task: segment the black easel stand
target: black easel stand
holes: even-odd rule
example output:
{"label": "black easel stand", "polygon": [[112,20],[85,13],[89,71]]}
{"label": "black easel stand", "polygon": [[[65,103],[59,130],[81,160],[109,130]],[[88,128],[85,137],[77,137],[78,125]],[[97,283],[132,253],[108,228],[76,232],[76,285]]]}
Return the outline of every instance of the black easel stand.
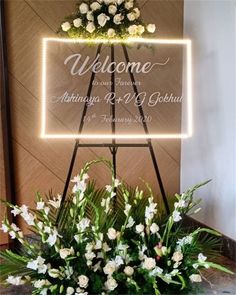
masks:
{"label": "black easel stand", "polygon": [[[66,180],[62,197],[62,204],[66,197],[76,157],[78,148],[81,147],[108,147],[112,155],[112,160],[114,168],[114,175],[116,178],[116,157],[117,151],[119,147],[145,147],[149,148],[153,164],[158,182],[165,207],[167,214],[171,213],[170,211],[163,184],[158,166],[153,147],[151,139],[147,139],[147,144],[122,144],[116,143],[116,139],[112,139],[112,143],[106,144],[80,144],[78,139],[76,139],[72,156]],[[149,133],[144,114],[143,109],[140,103],[139,93],[136,85],[134,75],[129,67],[129,73],[131,81],[133,86],[133,90],[137,98],[137,102],[139,111],[142,121],[144,132],[148,135]],[[116,118],[115,100],[115,96],[111,102],[111,106],[110,110],[112,119],[111,127],[112,131],[112,135],[116,133],[115,116]],[[88,103],[85,103],[82,115],[78,132],[80,134],[82,133],[84,124],[84,119],[86,115],[88,107]],[[115,93],[115,74],[114,67],[116,66],[112,63],[111,86],[111,93]],[[93,82],[95,78],[95,72],[92,72],[87,93],[88,99],[91,95],[93,86]],[[126,46],[123,44],[122,46],[126,63],[130,62]],[[114,45],[111,45],[111,62],[113,63],[115,59],[114,52]],[[101,53],[102,44],[99,44],[96,54],[95,58]]]}

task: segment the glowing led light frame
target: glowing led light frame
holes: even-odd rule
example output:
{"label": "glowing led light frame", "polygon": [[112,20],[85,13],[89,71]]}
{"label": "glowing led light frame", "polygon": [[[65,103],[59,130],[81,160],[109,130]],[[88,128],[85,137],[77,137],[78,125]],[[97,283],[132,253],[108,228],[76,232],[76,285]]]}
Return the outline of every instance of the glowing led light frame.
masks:
{"label": "glowing led light frame", "polygon": [[[191,137],[193,133],[193,113],[192,108],[193,104],[192,89],[192,43],[190,39],[162,39],[140,38],[128,38],[124,40],[116,39],[80,39],[46,38],[42,38],[42,76],[41,113],[41,138],[50,139],[181,139]],[[159,44],[163,44],[182,45],[186,46],[186,69],[187,91],[186,89],[187,97],[187,132],[183,133],[151,134],[108,134],[88,134],[84,133],[78,134],[50,134],[46,132],[46,105],[47,73],[47,47],[49,42],[68,43],[89,43],[87,42],[97,44],[97,43],[110,44],[117,44],[121,43],[126,44],[138,43]]]}

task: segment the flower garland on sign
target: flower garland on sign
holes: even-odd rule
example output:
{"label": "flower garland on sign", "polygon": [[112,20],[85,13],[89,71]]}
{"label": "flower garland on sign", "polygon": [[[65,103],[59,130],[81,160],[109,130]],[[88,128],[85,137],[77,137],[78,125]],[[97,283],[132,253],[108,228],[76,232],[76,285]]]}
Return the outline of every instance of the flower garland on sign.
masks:
{"label": "flower garland on sign", "polygon": [[[88,182],[88,170],[92,164],[103,162],[113,171],[112,165],[107,160],[97,160],[86,164],[81,173],[72,179],[73,187],[71,196],[61,205],[61,195],[45,200],[38,193],[36,210],[31,210],[26,205],[20,206],[7,203],[13,216],[20,216],[37,236],[34,242],[29,242],[19,227],[5,218],[2,223],[2,230],[21,243],[23,251],[19,253],[8,250],[0,251],[2,262],[0,266],[0,275],[1,283],[8,285],[17,285],[30,284],[33,288],[32,294],[49,295],[82,295],[99,294],[103,295],[134,294],[140,295],[149,294],[180,294],[193,289],[196,284],[202,281],[204,269],[213,268],[229,273],[233,272],[207,258],[206,253],[214,258],[214,248],[218,242],[212,239],[212,235],[218,236],[218,232],[205,228],[200,228],[193,230],[186,229],[181,223],[183,216],[190,212],[195,213],[199,211],[193,208],[200,202],[193,199],[193,192],[203,184],[193,187],[177,197],[173,210],[169,216],[162,216],[159,206],[156,202],[149,187],[149,194],[146,198],[143,192],[137,188],[131,191],[121,182],[112,175],[111,185],[107,185],[104,190],[95,188],[95,182]],[[113,199],[116,194],[116,211],[113,210]]]}
{"label": "flower garland on sign", "polygon": [[155,24],[151,24],[145,25],[141,19],[141,14],[135,0],[85,0],[79,2],[77,5],[77,12],[67,18],[61,25],[60,31],[66,34],[71,38],[119,38],[121,39],[129,37],[141,37],[144,33],[151,34],[155,32],[156,28]]}

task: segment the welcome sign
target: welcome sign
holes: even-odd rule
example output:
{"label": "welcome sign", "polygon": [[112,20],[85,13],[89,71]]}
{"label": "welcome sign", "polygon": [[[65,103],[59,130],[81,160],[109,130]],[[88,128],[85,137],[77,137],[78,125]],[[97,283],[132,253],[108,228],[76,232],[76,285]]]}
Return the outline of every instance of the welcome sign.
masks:
{"label": "welcome sign", "polygon": [[[41,125],[41,138],[84,138],[97,139],[122,138],[126,139],[135,138],[185,138],[192,135],[192,109],[191,40],[179,39],[175,40],[134,38],[123,41],[117,40],[92,40],[78,39],[44,38],[42,53],[42,102]],[[181,125],[181,116],[183,120]]]}

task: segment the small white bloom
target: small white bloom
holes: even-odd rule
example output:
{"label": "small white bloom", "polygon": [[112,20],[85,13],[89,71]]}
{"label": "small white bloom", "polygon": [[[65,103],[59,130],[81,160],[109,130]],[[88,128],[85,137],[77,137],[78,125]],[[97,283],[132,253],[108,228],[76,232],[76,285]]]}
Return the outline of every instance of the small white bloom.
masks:
{"label": "small white bloom", "polygon": [[69,248],[66,248],[60,249],[59,253],[61,258],[64,259],[71,255],[74,255],[74,251],[73,247]]}
{"label": "small white bloom", "polygon": [[15,216],[19,215],[21,212],[20,208],[14,207],[15,208],[11,210],[11,213]]}
{"label": "small white bloom", "polygon": [[133,9],[134,3],[133,1],[128,1],[125,3],[125,8],[128,10],[130,10],[132,7]]}
{"label": "small white bloom", "polygon": [[104,252],[109,252],[111,249],[107,243],[105,243],[107,242],[103,243],[102,248]]}
{"label": "small white bloom", "polygon": [[189,277],[192,283],[193,282],[202,282],[202,279],[200,275],[198,274],[191,274],[193,275],[189,275],[191,276]]}
{"label": "small white bloom", "polygon": [[108,191],[110,194],[112,191],[112,186],[111,185],[106,185],[105,187],[107,192]]}
{"label": "small white bloom", "polygon": [[95,27],[94,23],[92,22],[88,22],[87,27],[86,25],[86,30],[90,33],[94,32],[96,28]]}
{"label": "small white bloom", "polygon": [[121,24],[121,23],[124,18],[124,15],[123,17],[121,13],[117,14],[116,14],[113,19],[113,22],[117,25]]}
{"label": "small white bloom", "polygon": [[[147,223],[152,220],[157,212],[157,208],[156,210],[157,204],[151,201],[147,207],[146,205],[145,212],[146,223]],[[134,25],[136,28],[137,30],[137,27],[138,26]]]}
{"label": "small white bloom", "polygon": [[82,19],[81,18],[77,18],[73,20],[74,27],[79,28],[82,24]]}
{"label": "small white bloom", "polygon": [[92,11],[95,11],[101,8],[101,4],[100,4],[97,2],[93,2],[90,6],[90,9],[91,7]]}
{"label": "small white bloom", "polygon": [[127,14],[127,17],[129,21],[134,21],[136,18],[136,14],[132,12],[131,12]]}
{"label": "small white bloom", "polygon": [[66,22],[62,23],[61,27],[63,31],[67,32],[71,27],[71,26],[69,22]]}
{"label": "small white bloom", "polygon": [[120,5],[126,0],[116,0],[117,4]]}
{"label": "small white bloom", "polygon": [[55,228],[50,235],[49,233],[49,236],[47,240],[47,243],[51,246],[52,246],[56,243],[57,239],[58,235],[59,236],[57,231]]}
{"label": "small white bloom", "polygon": [[80,222],[77,224],[77,228],[79,232],[84,232],[86,228],[88,228],[90,224],[90,220],[87,218],[82,218]]}
{"label": "small white bloom", "polygon": [[137,224],[135,228],[137,233],[142,233],[144,230],[144,225],[140,223],[138,226]]}
{"label": "small white bloom", "polygon": [[9,230],[8,226],[2,222],[1,230],[5,233],[7,233]]}
{"label": "small white bloom", "polygon": [[107,35],[110,39],[111,38],[115,37],[116,33],[114,29],[110,28],[109,30],[108,28]]}
{"label": "small white bloom", "polygon": [[22,210],[21,216],[25,221],[28,225],[34,225],[34,222],[35,216],[27,211],[28,210],[24,210],[23,212]]}
{"label": "small white bloom", "polygon": [[127,265],[124,269],[124,273],[128,276],[132,276],[134,272],[134,269],[132,267],[128,266]]}
{"label": "small white bloom", "polygon": [[94,21],[94,16],[92,11],[88,11],[86,16],[87,20],[92,21]]}
{"label": "small white bloom", "polygon": [[123,264],[124,264],[124,262],[121,256],[117,256],[116,255],[115,260],[116,267],[118,267]]}
{"label": "small white bloom", "polygon": [[131,228],[135,223],[134,219],[130,216],[128,219],[128,224],[127,222],[126,228]]}
{"label": "small white bloom", "polygon": [[183,253],[179,251],[177,251],[173,253],[172,260],[176,262],[178,262],[182,260],[183,258]]}
{"label": "small white bloom", "polygon": [[89,282],[89,278],[88,277],[84,275],[80,275],[78,278],[78,283],[81,288],[87,288]]}
{"label": "small white bloom", "polygon": [[23,278],[20,276],[8,276],[8,278],[6,280],[7,283],[12,285],[16,285],[16,286],[25,284],[25,281],[21,279]]}
{"label": "small white bloom", "polygon": [[138,25],[137,30],[138,34],[141,35],[143,34],[145,30],[144,26],[140,25]]}
{"label": "small white bloom", "polygon": [[95,253],[93,252],[89,252],[85,253],[85,256],[86,260],[91,261],[96,257]]}
{"label": "small white bloom", "polygon": [[43,279],[42,280],[38,280],[33,283],[35,284],[33,284],[36,289],[40,289],[44,287],[45,286],[49,286],[50,284],[51,283],[47,280]]}
{"label": "small white bloom", "polygon": [[118,180],[120,179],[115,179],[114,182],[114,186],[117,187],[122,183]]}
{"label": "small white bloom", "polygon": [[115,15],[117,11],[117,7],[114,5],[109,5],[108,10],[109,13],[113,15]]}
{"label": "small white bloom", "polygon": [[174,222],[178,222],[182,219],[181,215],[179,211],[174,210],[172,216],[173,216],[173,220]]}
{"label": "small white bloom", "polygon": [[45,260],[45,259],[40,256],[38,256],[36,260],[32,260],[27,263],[27,268],[35,270],[39,271],[37,272],[40,273],[45,274],[47,270],[47,265],[44,264]]}
{"label": "small white bloom", "polygon": [[111,291],[113,291],[118,285],[116,281],[116,280],[111,277],[110,276],[106,282],[105,281],[105,286],[106,290]]}
{"label": "small white bloom", "polygon": [[68,287],[66,290],[66,295],[70,295],[74,294],[75,291],[73,287]]}
{"label": "small white bloom", "polygon": [[49,276],[53,278],[58,278],[61,274],[59,270],[54,268],[50,269],[48,271]]}
{"label": "small white bloom", "polygon": [[201,253],[200,252],[198,256],[198,260],[200,263],[204,263],[207,259],[208,258]]}
{"label": "small white bloom", "polygon": [[163,269],[157,266],[148,274],[151,276],[156,276],[158,274],[162,274],[163,273]]}
{"label": "small white bloom", "polygon": [[36,208],[37,210],[41,210],[44,209],[45,203],[42,201],[38,202],[37,203],[37,207]]}
{"label": "small white bloom", "polygon": [[98,23],[101,27],[104,27],[106,23],[110,18],[110,17],[103,13],[100,13],[102,14],[98,15],[97,19]]}
{"label": "small white bloom", "polygon": [[111,240],[115,240],[117,237],[117,232],[114,228],[110,228],[109,227],[108,232],[107,234],[109,239]]}
{"label": "small white bloom", "polygon": [[156,25],[154,24],[148,24],[147,27],[146,26],[148,32],[150,33],[154,33],[156,30]]}
{"label": "small white bloom", "polygon": [[80,3],[79,10],[81,14],[86,14],[88,12],[89,8],[87,4],[86,3],[82,3],[81,5]]}
{"label": "small white bloom", "polygon": [[128,216],[131,208],[131,205],[127,203],[125,204],[125,208],[124,212],[126,216]]}
{"label": "small white bloom", "polygon": [[156,262],[154,258],[152,258],[146,257],[143,263],[143,267],[148,270],[151,270],[155,268],[156,264]]}
{"label": "small white bloom", "polygon": [[107,275],[111,275],[116,271],[117,267],[115,261],[109,261],[105,266],[103,269],[104,273]]}
{"label": "small white bloom", "polygon": [[150,227],[150,230],[152,234],[154,234],[158,232],[159,231],[159,227],[156,223],[152,223]]}
{"label": "small white bloom", "polygon": [[140,10],[138,8],[134,8],[133,11],[135,14],[137,19],[138,18],[140,17]]}

